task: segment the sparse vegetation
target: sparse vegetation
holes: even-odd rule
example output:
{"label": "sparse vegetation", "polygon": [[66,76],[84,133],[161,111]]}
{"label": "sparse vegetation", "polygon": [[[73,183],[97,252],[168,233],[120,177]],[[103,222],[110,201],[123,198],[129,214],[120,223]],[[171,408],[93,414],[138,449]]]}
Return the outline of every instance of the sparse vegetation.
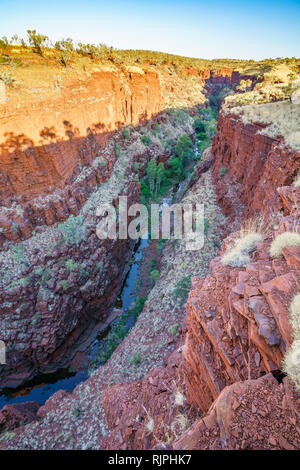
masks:
{"label": "sparse vegetation", "polygon": [[300,234],[295,232],[285,232],[276,236],[276,237],[273,241],[270,248],[270,256],[273,258],[279,258],[282,254],[282,252],[283,248],[287,247],[292,246],[300,247]]}
{"label": "sparse vegetation", "polygon": [[43,53],[42,49],[46,42],[47,41],[49,40],[48,36],[37,33],[36,30],[27,30],[29,44],[33,47],[33,50],[37,53],[41,55],[43,55]]}
{"label": "sparse vegetation", "polygon": [[191,288],[191,281],[190,276],[185,276],[179,281],[175,289],[174,290],[174,294],[175,298],[181,298],[185,299],[187,296]]}
{"label": "sparse vegetation", "polygon": [[159,278],[160,274],[158,270],[157,269],[153,269],[150,273],[150,279],[154,282],[156,282]]}
{"label": "sparse vegetation", "polygon": [[137,353],[133,356],[132,363],[137,366],[140,364],[141,360],[141,355],[139,351],[138,353]]}
{"label": "sparse vegetation", "polygon": [[291,346],[288,350],[284,358],[283,365],[283,370],[294,384],[297,390],[300,391],[300,293],[298,293],[293,299],[290,306],[290,319],[292,327],[294,340]]}
{"label": "sparse vegetation", "polygon": [[259,132],[274,138],[276,137],[283,136],[287,144],[292,148],[299,150],[300,148],[300,110],[298,105],[294,105],[288,101],[279,101],[281,102],[243,106],[232,109],[231,112],[238,114],[240,114],[242,119],[245,124],[252,122],[258,122],[266,124],[268,125]]}
{"label": "sparse vegetation", "polygon": [[296,187],[300,187],[300,174],[299,172],[295,179],[293,183],[294,186]]}
{"label": "sparse vegetation", "polygon": [[[128,333],[130,329],[130,324],[129,320],[131,317],[134,323],[143,309],[146,301],[148,297],[137,297],[134,307],[126,312],[116,321],[108,335],[106,341],[101,344],[101,347],[98,352],[96,361],[92,365],[93,368],[95,365],[101,363],[105,363],[110,357],[119,344],[121,343]],[[140,356],[136,356],[133,358],[140,358],[139,361],[134,361],[135,365],[138,365],[141,359]]]}
{"label": "sparse vegetation", "polygon": [[11,74],[12,73],[7,72],[3,72],[1,73],[0,74],[0,80],[4,82],[6,86],[14,86],[15,82],[15,80]]}
{"label": "sparse vegetation", "polygon": [[222,264],[233,267],[245,267],[251,260],[249,254],[250,253],[255,250],[255,243],[262,241],[262,235],[258,233],[249,233],[241,238],[237,239],[233,247],[226,251],[221,260]]}
{"label": "sparse vegetation", "polygon": [[122,130],[122,134],[124,139],[128,139],[130,137],[130,133],[128,129],[126,128]]}
{"label": "sparse vegetation", "polygon": [[227,172],[227,168],[224,167],[220,169],[219,174],[220,178],[222,178]]}

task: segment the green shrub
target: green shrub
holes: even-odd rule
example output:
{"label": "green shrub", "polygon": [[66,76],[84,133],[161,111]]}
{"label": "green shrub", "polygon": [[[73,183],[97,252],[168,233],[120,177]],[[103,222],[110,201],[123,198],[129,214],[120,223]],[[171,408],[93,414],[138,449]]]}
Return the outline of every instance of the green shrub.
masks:
{"label": "green shrub", "polygon": [[115,146],[115,151],[117,158],[120,158],[122,154],[122,150],[120,145],[117,142]]}
{"label": "green shrub", "polygon": [[65,222],[58,224],[58,230],[62,235],[66,244],[76,244],[77,246],[82,242],[80,241],[86,240],[87,235],[85,226],[83,222],[83,215],[78,215],[77,217],[71,216]]}
{"label": "green shrub", "polygon": [[150,190],[146,183],[142,179],[141,184],[141,194],[143,197],[143,198],[147,200],[149,197],[150,199],[151,194]]}
{"label": "green shrub", "polygon": [[219,172],[219,176],[222,178],[227,172],[227,168],[224,167],[220,169]]}
{"label": "green shrub", "polygon": [[67,38],[56,42],[55,44],[55,48],[61,51],[66,51],[70,53],[74,52],[74,44],[72,38]]}
{"label": "green shrub", "polygon": [[208,233],[207,232],[210,226],[209,220],[205,218],[204,219],[204,233]]}
{"label": "green shrub", "polygon": [[194,128],[197,135],[201,135],[205,133],[205,128],[204,124],[202,120],[196,119],[194,122]]}
{"label": "green shrub", "polygon": [[179,324],[178,323],[174,325],[169,328],[168,331],[171,335],[175,336],[176,335],[179,328]]}
{"label": "green shrub", "polygon": [[128,129],[123,129],[122,131],[122,135],[124,139],[128,139],[130,137],[130,133]]}
{"label": "green shrub", "polygon": [[152,258],[149,269],[150,271],[151,272],[154,268],[155,270],[155,268],[157,264],[157,260],[154,256],[154,258]]}
{"label": "green shrub", "polygon": [[148,136],[144,135],[141,137],[141,141],[147,146],[150,147],[152,145],[152,141]]}
{"label": "green shrub", "polygon": [[186,298],[191,288],[191,280],[190,276],[185,276],[179,281],[176,288],[174,289],[173,294],[175,297],[176,298]]}
{"label": "green shrub", "polygon": [[78,263],[76,263],[71,259],[67,260],[65,266],[67,270],[72,271],[73,271],[78,267]]}
{"label": "green shrub", "polygon": [[139,365],[141,361],[141,355],[139,351],[138,353],[137,353],[133,356],[132,363],[132,364],[137,365]]}
{"label": "green shrub", "polygon": [[42,55],[42,48],[47,40],[49,40],[48,36],[37,33],[36,30],[27,30],[28,37],[29,43],[33,48],[34,51],[41,55]]}
{"label": "green shrub", "polygon": [[68,281],[66,280],[62,280],[61,283],[62,288],[65,290],[69,289],[68,288]]}
{"label": "green shrub", "polygon": [[183,173],[183,165],[181,161],[178,157],[173,157],[170,161],[170,175],[171,177],[174,176],[178,177],[182,175]]}
{"label": "green shrub", "polygon": [[150,279],[155,282],[159,279],[160,274],[158,270],[156,269],[155,269],[151,271],[150,274]]}
{"label": "green shrub", "polygon": [[178,139],[175,147],[175,151],[177,156],[180,160],[182,162],[184,162],[190,158],[192,153],[192,149],[193,143],[189,136],[186,134],[182,134]]}
{"label": "green shrub", "polygon": [[160,238],[157,244],[157,245],[156,249],[159,256],[160,256],[162,252],[165,245],[166,241],[165,239]]}

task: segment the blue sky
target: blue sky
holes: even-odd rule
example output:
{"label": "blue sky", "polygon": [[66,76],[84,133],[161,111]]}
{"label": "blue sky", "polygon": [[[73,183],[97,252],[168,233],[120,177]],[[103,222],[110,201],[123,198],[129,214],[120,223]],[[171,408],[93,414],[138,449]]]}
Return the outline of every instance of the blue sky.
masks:
{"label": "blue sky", "polygon": [[33,0],[0,0],[0,36],[10,36],[15,33],[25,37],[27,29],[33,28],[55,40],[70,36],[77,41],[97,43],[101,42],[119,48],[144,49],[161,51],[194,57],[209,58],[249,58],[258,59],[272,57],[300,57],[300,0],[272,1],[260,1],[254,0],[247,2],[232,0],[224,1],[180,0],[122,0],[103,1],[99,0],[52,0],[48,2]]}

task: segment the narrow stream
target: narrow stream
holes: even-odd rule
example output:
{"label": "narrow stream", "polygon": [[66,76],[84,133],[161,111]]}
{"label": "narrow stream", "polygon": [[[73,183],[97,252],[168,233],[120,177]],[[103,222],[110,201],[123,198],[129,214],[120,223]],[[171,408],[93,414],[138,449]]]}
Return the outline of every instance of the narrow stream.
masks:
{"label": "narrow stream", "polygon": [[[75,371],[71,368],[61,369],[51,374],[46,374],[40,375],[29,381],[20,387],[13,389],[4,389],[0,390],[0,411],[6,404],[21,403],[31,401],[36,401],[42,404],[56,392],[61,389],[68,391],[72,391],[79,383],[88,379],[89,375],[88,371],[91,363],[96,359],[101,342],[104,342],[106,337],[110,330],[108,327],[103,333],[103,327],[99,326],[95,330],[91,336],[91,341],[84,352],[85,356],[82,367]],[[141,239],[137,244],[132,259],[132,264],[127,274],[116,302],[115,307],[121,310],[126,311],[131,308],[136,299],[135,289],[137,280],[142,266],[140,262],[143,255],[143,250],[149,243],[148,239]],[[132,327],[134,323],[134,318],[129,318],[129,327]]]}
{"label": "narrow stream", "polygon": [[[112,321],[111,325],[103,331],[103,322],[96,326],[83,341],[83,345],[78,349],[82,357],[79,365],[57,370],[55,373],[39,375],[21,386],[13,389],[0,389],[0,411],[6,404],[22,403],[32,401],[36,401],[43,404],[55,393],[59,390],[71,391],[80,383],[88,379],[89,375],[89,370],[96,367],[92,366],[97,360],[97,354],[103,344],[105,348],[105,342],[112,325],[120,318],[121,314],[132,308],[136,300],[136,285],[144,263],[142,262],[143,255],[143,251],[149,244],[149,239],[140,239],[136,245],[132,258],[132,262],[129,270],[126,276],[115,304],[115,308],[120,310],[120,315]],[[180,192],[183,182],[178,182],[161,201],[161,207],[171,204]],[[127,325],[130,329],[134,324],[135,320],[134,314],[127,319]],[[195,155],[198,151],[195,145]]]}

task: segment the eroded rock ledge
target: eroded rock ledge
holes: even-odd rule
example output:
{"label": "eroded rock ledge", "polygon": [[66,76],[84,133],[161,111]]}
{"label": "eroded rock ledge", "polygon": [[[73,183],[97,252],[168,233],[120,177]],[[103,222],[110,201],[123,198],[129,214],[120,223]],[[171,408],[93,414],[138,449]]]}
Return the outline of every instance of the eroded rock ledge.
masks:
{"label": "eroded rock ledge", "polygon": [[[205,449],[298,449],[300,444],[299,413],[300,409],[299,396],[287,378],[281,383],[281,362],[285,351],[292,341],[288,307],[300,283],[300,248],[285,248],[283,259],[271,260],[268,251],[272,239],[279,233],[292,229],[297,221],[293,208],[299,206],[300,189],[285,187],[278,192],[285,195],[286,210],[290,214],[281,218],[278,228],[269,230],[253,255],[252,261],[244,270],[221,265],[220,256],[211,262],[209,275],[205,279],[194,276],[187,304],[186,339],[182,349],[184,359],[174,364],[175,356],[171,356],[165,368],[153,370],[141,381],[134,384],[120,384],[104,393],[103,403],[110,432],[104,439],[102,445],[107,449],[116,449],[121,446],[125,449],[145,448]],[[133,419],[141,402],[147,404],[154,421],[153,432]],[[187,402],[175,403],[175,392],[180,389],[187,397]],[[194,420],[194,424],[177,439],[176,426],[181,422],[181,430]],[[237,235],[233,234],[225,240],[221,250],[221,254]],[[125,404],[121,411],[120,405],[113,409],[117,402],[123,400]],[[201,411],[204,417],[196,419]],[[141,390],[137,397],[134,390]]]}
{"label": "eroded rock ledge", "polygon": [[[268,215],[280,211],[283,207],[283,202],[276,191],[278,187],[291,185],[300,167],[300,152],[285,145],[283,138],[272,138],[259,132],[266,126],[258,123],[243,124],[239,115],[227,113],[221,113],[219,117],[217,134],[213,140],[212,150],[215,158],[214,171],[213,171],[219,202],[227,216],[231,216],[232,220],[241,215],[241,204],[246,208],[244,213],[247,217],[264,214]],[[222,176],[221,169],[226,169],[226,173]]]}

